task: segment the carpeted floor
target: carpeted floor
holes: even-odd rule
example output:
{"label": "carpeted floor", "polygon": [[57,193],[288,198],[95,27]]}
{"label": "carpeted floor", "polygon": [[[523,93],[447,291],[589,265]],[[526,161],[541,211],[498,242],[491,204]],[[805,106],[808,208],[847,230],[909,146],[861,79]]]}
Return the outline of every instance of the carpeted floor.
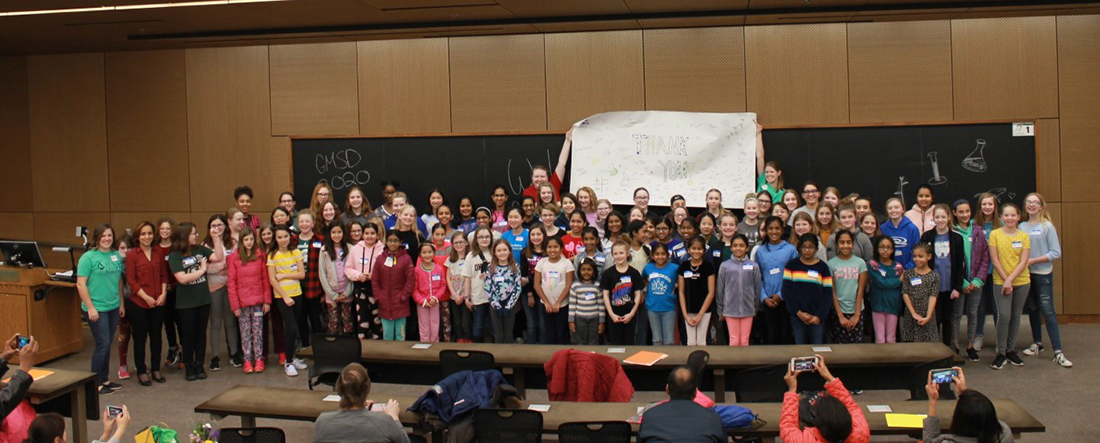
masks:
{"label": "carpeted floor", "polygon": [[[1088,343],[1100,343],[1100,325],[1075,324],[1062,326],[1061,333],[1066,354],[1076,365],[1071,369],[1063,369],[1051,361],[1053,354],[1049,347],[1038,357],[1024,357],[1026,365],[1022,367],[1007,366],[998,372],[988,367],[995,352],[989,347],[983,350],[981,363],[967,365],[965,369],[971,388],[979,390],[992,398],[1013,398],[1047,426],[1048,433],[1023,437],[1029,441],[1074,442],[1095,441],[1100,433],[1100,420],[1096,420],[1087,403],[1100,397],[1100,384],[1095,381],[1100,372],[1100,357],[1091,353],[1095,348]],[[136,432],[146,426],[161,423],[179,431],[186,442],[186,431],[212,418],[192,412],[195,406],[225,390],[239,384],[267,385],[307,389],[305,375],[294,378],[287,378],[276,364],[262,374],[246,375],[238,368],[231,367],[224,353],[221,358],[224,368],[218,372],[208,372],[211,376],[205,381],[185,382],[182,370],[164,370],[168,382],[147,387],[140,386],[135,378],[121,382],[125,387],[114,394],[101,398],[101,405],[127,405],[134,418],[129,430]],[[93,345],[90,333],[86,331],[83,352],[43,364],[44,366],[88,371]],[[285,430],[290,442],[309,442],[312,437],[312,423],[260,419],[258,426],[276,426]],[[903,400],[909,397],[905,391],[869,391],[855,399],[862,404]],[[378,383],[374,388],[416,396],[423,392],[425,386],[388,385]],[[664,393],[642,392],[635,395],[635,401],[654,401],[664,398]],[[1031,335],[1025,319],[1018,342],[1021,347],[1029,345]],[[217,426],[233,427],[241,425],[238,418],[227,418],[213,423]],[[117,379],[117,349],[112,349],[112,381]],[[528,391],[532,400],[546,400],[546,391]],[[102,429],[99,422],[89,423],[89,432],[95,437]],[[988,339],[995,337],[994,327],[990,323],[986,329]],[[879,437],[873,441],[898,441]]]}

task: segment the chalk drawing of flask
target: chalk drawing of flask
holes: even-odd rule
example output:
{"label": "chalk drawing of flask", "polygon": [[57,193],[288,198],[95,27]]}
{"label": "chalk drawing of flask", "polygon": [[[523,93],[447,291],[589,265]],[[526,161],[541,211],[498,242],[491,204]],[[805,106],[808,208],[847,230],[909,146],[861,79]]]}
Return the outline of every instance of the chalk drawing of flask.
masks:
{"label": "chalk drawing of flask", "polygon": [[984,149],[986,145],[986,141],[983,139],[977,139],[975,148],[962,162],[962,167],[970,171],[981,173],[986,171],[988,167],[984,155]]}

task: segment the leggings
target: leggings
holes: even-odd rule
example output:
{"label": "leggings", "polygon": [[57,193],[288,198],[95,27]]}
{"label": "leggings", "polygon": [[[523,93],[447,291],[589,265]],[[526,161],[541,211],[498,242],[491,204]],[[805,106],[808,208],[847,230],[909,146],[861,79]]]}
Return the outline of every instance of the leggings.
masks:
{"label": "leggings", "polygon": [[[687,333],[687,346],[705,346],[710,323],[711,313],[707,312],[702,315],[700,322],[695,326],[689,325],[685,318],[685,329]],[[698,315],[698,313],[689,315],[693,316]]]}
{"label": "leggings", "polygon": [[544,325],[541,344],[569,344],[570,340],[570,334],[568,324],[568,314],[570,307],[567,305],[561,306],[558,312],[554,313],[547,313],[543,306],[539,305],[538,321]]}
{"label": "leggings", "polygon": [[955,309],[954,309],[956,302],[963,298],[961,293],[959,299],[951,299],[951,290],[939,292],[937,299],[936,313],[937,326],[940,330],[941,340],[948,348],[953,350],[957,348],[957,339],[956,330],[954,327]]}
{"label": "leggings", "polygon": [[1062,346],[1053,298],[1053,274],[1031,274],[1031,289],[1029,295],[1032,307],[1029,313],[1029,321],[1031,326],[1033,342],[1042,343],[1042,324],[1045,319],[1047,331],[1054,351],[1058,352],[1062,351]]}
{"label": "leggings", "polygon": [[[118,324],[118,344],[119,366],[123,367],[127,366],[128,354],[132,333],[131,323],[129,318],[130,308],[128,303],[126,307],[127,313],[127,317],[120,317]],[[129,303],[128,298],[125,302]]]}
{"label": "leggings", "polygon": [[418,324],[419,340],[422,342],[434,343],[439,342],[440,332],[440,304],[431,307],[417,306],[418,316]]}
{"label": "leggings", "polygon": [[299,338],[299,318],[302,314],[302,301],[305,297],[293,297],[294,304],[291,307],[286,304],[283,298],[275,298],[274,302],[281,314],[284,334],[284,350],[286,358],[286,362],[290,363],[295,357],[297,349],[297,342]]}
{"label": "leggings", "polygon": [[[609,344],[618,346],[629,345],[635,345],[635,330],[638,314],[629,322],[625,323],[619,323],[613,322],[609,317],[607,320],[607,339]],[[621,317],[627,315],[633,307],[633,304],[619,306],[612,306],[612,312]]]}
{"label": "leggings", "polygon": [[221,335],[223,330],[225,332],[227,347],[227,354],[231,356],[237,354],[240,350],[240,344],[239,329],[237,323],[237,318],[234,314],[228,299],[228,287],[224,286],[211,292],[211,301],[209,332],[210,349],[212,356],[216,357],[220,354]]}
{"label": "leggings", "polygon": [[263,347],[263,340],[264,334],[263,327],[264,320],[263,305],[257,305],[240,308],[240,315],[237,319],[240,334],[242,351],[245,362],[262,361],[264,356]]}
{"label": "leggings", "polygon": [[166,295],[164,322],[164,328],[167,342],[169,349],[176,349],[179,344],[178,339],[178,317],[175,306],[176,302],[176,288],[170,285]]}
{"label": "leggings", "polygon": [[750,317],[735,318],[733,317],[725,317],[726,324],[729,334],[729,346],[748,346],[754,318]]}
{"label": "leggings", "polygon": [[406,317],[391,320],[383,318],[381,320],[383,332],[383,340],[394,341],[404,341],[406,338]]}
{"label": "leggings", "polygon": [[337,302],[325,303],[328,310],[327,334],[343,334],[348,335],[352,334],[354,325],[352,317],[353,303],[352,299],[345,302]]}
{"label": "leggings", "polygon": [[[763,307],[763,317],[765,321],[765,342],[770,345],[777,344],[789,344],[793,343],[793,333],[792,318],[785,305],[785,302],[780,301],[775,308],[769,307],[765,304]],[[795,321],[802,322],[795,317]]]}
{"label": "leggings", "polygon": [[[164,306],[148,309],[142,308],[132,301],[126,300],[126,313],[131,325],[135,367],[136,374],[144,374],[149,371],[160,372],[161,365],[162,341],[161,337],[165,311]],[[149,367],[146,366],[146,340],[148,340],[150,353],[148,357]]]}
{"label": "leggings", "polygon": [[378,340],[382,338],[382,329],[381,318],[379,315],[379,306],[376,298],[374,296],[371,281],[365,282],[355,282],[355,301],[356,331],[360,339],[371,339]]}
{"label": "leggings", "polygon": [[[979,318],[984,318],[984,315],[980,315],[979,308],[984,290],[980,288],[973,291],[969,294],[963,294],[960,298],[956,300],[955,321],[955,326],[957,331],[961,331],[961,319],[964,312],[967,319],[967,348],[972,349],[976,336],[981,332],[980,329],[983,325],[979,323]],[[963,308],[958,310],[961,301]]]}
{"label": "leggings", "polygon": [[897,326],[899,317],[895,314],[891,314],[883,312],[873,312],[872,315],[874,326],[876,343],[896,343]]}
{"label": "leggings", "polygon": [[995,325],[998,323],[1000,318],[997,300],[1000,291],[999,287],[994,287],[994,285],[991,273],[987,278],[981,292],[981,296],[978,307],[978,317],[976,323],[978,328],[975,336],[984,336],[984,328],[988,312],[992,310]]}
{"label": "leggings", "polygon": [[272,351],[276,354],[285,354],[285,337],[284,324],[281,312],[275,303],[273,303],[266,318],[269,327],[265,329],[265,335],[269,330],[271,335]]}
{"label": "leggings", "polygon": [[453,301],[447,301],[446,304],[450,305],[450,309],[452,317],[453,333],[455,341],[464,341],[468,342],[472,341],[472,327],[473,311],[469,308],[467,304],[459,305]]}
{"label": "leggings", "polygon": [[296,305],[301,304],[301,312],[298,321],[299,330],[302,347],[306,347],[310,346],[310,333],[322,333],[325,329],[325,325],[322,318],[324,309],[322,300],[319,298],[307,298],[303,296],[296,300]]}
{"label": "leggings", "polygon": [[997,355],[1005,355],[1010,348],[1014,353],[1020,324],[1020,318],[1027,299],[1030,283],[1019,286],[1013,286],[1012,292],[1007,296],[1000,293],[1002,285],[996,285],[993,289],[997,291],[996,298],[999,315],[999,321],[997,321]]}
{"label": "leggings", "polygon": [[489,316],[493,331],[494,343],[515,343],[514,334],[514,330],[516,315],[520,308],[517,303],[503,315],[495,309],[489,309]]}
{"label": "leggings", "polygon": [[207,327],[210,311],[210,304],[197,307],[177,309],[181,338],[180,343],[183,353],[182,361],[186,365],[193,365],[199,367],[205,362]]}

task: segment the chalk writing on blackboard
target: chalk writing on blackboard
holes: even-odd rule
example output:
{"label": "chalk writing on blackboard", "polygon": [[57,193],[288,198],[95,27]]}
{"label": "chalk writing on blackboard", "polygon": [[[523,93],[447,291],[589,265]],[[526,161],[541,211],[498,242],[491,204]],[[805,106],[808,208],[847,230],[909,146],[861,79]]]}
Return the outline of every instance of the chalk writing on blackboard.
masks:
{"label": "chalk writing on blackboard", "polygon": [[986,145],[986,140],[982,139],[977,139],[975,148],[962,162],[962,167],[970,171],[980,173],[984,172],[989,168],[984,157],[984,149]]}
{"label": "chalk writing on blackboard", "polygon": [[361,186],[369,183],[371,176],[369,171],[358,167],[362,160],[361,155],[353,149],[345,149],[326,154],[316,154],[315,159],[315,169],[322,178],[318,181],[328,183],[335,191],[357,185]]}
{"label": "chalk writing on blackboard", "polygon": [[932,167],[933,176],[928,182],[929,185],[942,185],[947,182],[947,178],[940,174],[939,165],[937,156],[937,152],[934,151],[927,154],[930,159]]}
{"label": "chalk writing on blackboard", "polygon": [[974,194],[974,198],[977,199],[983,194],[987,193],[992,194],[997,198],[997,200],[1002,202],[1006,200],[1003,198],[1007,195],[1008,199],[1014,199],[1018,195],[1014,192],[1010,192],[1006,187],[996,187],[984,192]]}
{"label": "chalk writing on blackboard", "polygon": [[[527,186],[524,183],[524,178],[517,170],[517,174],[513,174],[511,169],[513,160],[509,159],[507,163],[506,169],[508,185],[513,195],[520,195]],[[553,172],[554,167],[550,160],[550,151],[546,149],[546,155],[547,159],[546,166]],[[527,171],[533,170],[533,165],[529,159],[525,158],[524,160],[527,164],[528,168]],[[515,181],[512,180],[514,175]]]}

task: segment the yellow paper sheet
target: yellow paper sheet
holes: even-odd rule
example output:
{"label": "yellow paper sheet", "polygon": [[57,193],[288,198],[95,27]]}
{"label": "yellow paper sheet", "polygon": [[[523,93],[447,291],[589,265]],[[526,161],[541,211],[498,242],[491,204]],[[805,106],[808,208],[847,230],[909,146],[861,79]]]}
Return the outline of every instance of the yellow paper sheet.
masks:
{"label": "yellow paper sheet", "polygon": [[[54,373],[53,371],[41,369],[32,368],[29,372],[33,380],[40,380]],[[3,380],[1,380],[5,383],[10,383],[10,377]]]}
{"label": "yellow paper sheet", "polygon": [[885,416],[888,426],[898,428],[923,428],[923,421],[926,416],[925,414],[886,413]]}

